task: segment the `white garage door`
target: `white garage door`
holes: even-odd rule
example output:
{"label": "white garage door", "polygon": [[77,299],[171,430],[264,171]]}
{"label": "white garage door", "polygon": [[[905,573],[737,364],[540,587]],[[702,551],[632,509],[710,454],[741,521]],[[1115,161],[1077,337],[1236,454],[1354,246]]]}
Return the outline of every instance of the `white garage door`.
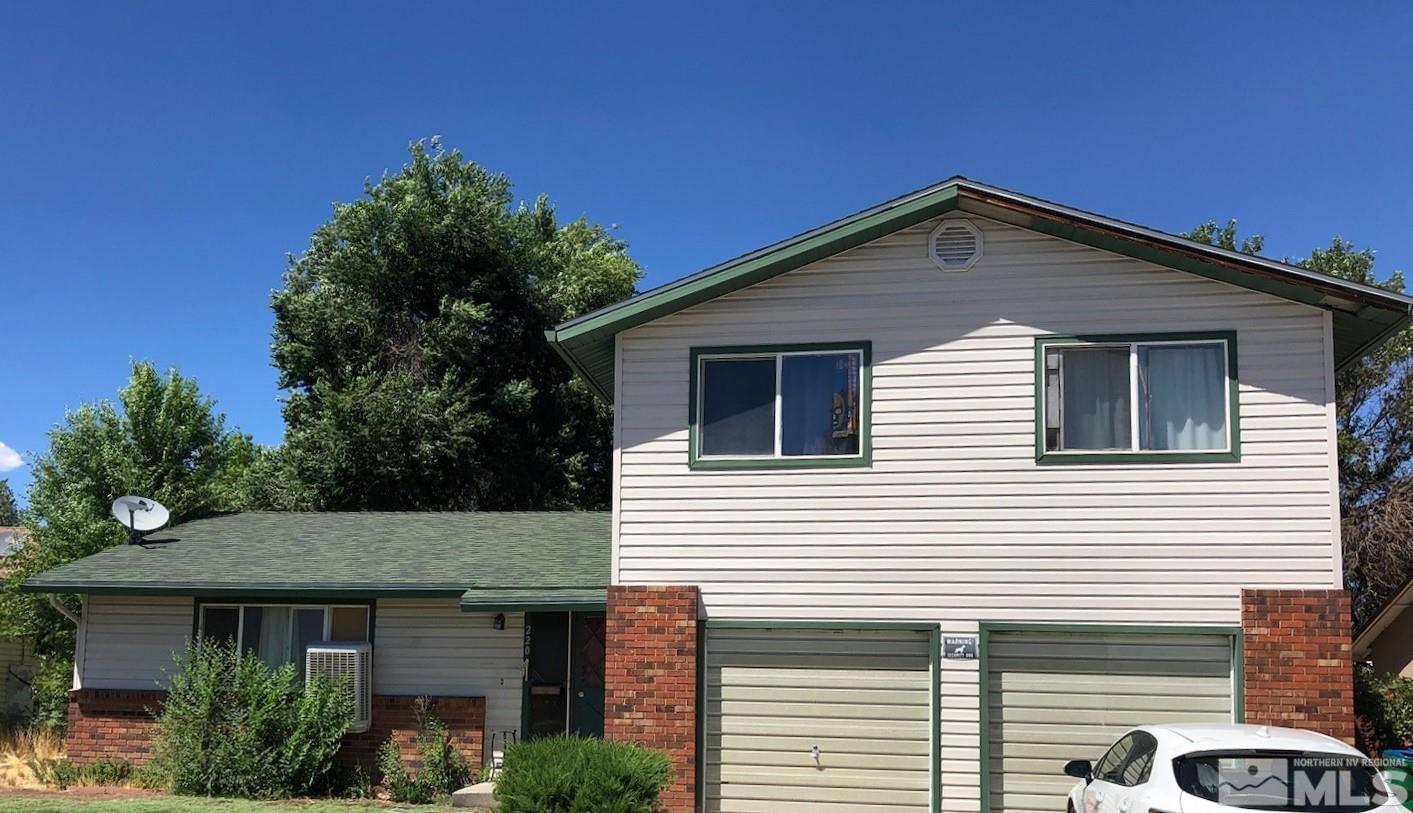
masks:
{"label": "white garage door", "polygon": [[893,630],[749,629],[710,629],[706,635],[704,788],[707,813],[843,813],[854,811],[881,813],[927,812],[931,809],[931,732],[935,726],[930,635],[925,631]]}
{"label": "white garage door", "polygon": [[1132,634],[994,631],[988,637],[989,786],[992,813],[1065,813],[1066,795],[1074,780],[1062,774],[1063,763],[1071,759],[1097,759],[1122,732],[1137,725],[1195,721],[1226,722],[1233,721],[1232,638],[1219,634]]}

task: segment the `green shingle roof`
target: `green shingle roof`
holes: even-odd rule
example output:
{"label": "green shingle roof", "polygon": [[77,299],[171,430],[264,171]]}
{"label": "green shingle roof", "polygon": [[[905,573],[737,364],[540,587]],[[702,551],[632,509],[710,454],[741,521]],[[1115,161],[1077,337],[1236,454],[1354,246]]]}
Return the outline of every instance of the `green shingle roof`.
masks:
{"label": "green shingle roof", "polygon": [[481,597],[493,597],[489,590],[511,590],[506,596],[551,595],[602,595],[610,577],[610,514],[605,512],[285,513],[247,512],[186,522],[151,534],[139,545],[122,545],[37,575],[24,583],[24,590],[38,592],[275,596],[295,593],[309,597],[413,595],[457,596],[477,588]]}
{"label": "green shingle roof", "polygon": [[1410,323],[1413,297],[1319,273],[1276,261],[1227,250],[956,176],[706,269],[565,322],[546,332],[548,339],[558,353],[598,396],[612,404],[614,388],[614,338],[617,333],[764,281],[946,213],[957,210],[1327,310],[1332,313],[1335,364],[1342,367],[1369,352]]}

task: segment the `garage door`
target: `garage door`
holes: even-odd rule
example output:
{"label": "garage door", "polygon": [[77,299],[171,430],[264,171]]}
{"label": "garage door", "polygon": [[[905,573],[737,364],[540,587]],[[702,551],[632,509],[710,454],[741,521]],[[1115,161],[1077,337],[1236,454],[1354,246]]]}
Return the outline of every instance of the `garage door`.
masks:
{"label": "garage door", "polygon": [[1122,732],[1136,725],[1194,721],[1225,722],[1233,721],[1232,644],[1227,635],[1061,633],[1060,632],[991,632],[988,638],[988,697],[991,813],[1065,813],[1067,793],[1074,781],[1061,772],[1068,759],[1097,759]]}
{"label": "garage door", "polygon": [[706,637],[704,787],[707,813],[766,813],[873,811],[880,813],[926,812],[931,809],[931,732],[935,725],[929,634],[925,630],[709,629]]}

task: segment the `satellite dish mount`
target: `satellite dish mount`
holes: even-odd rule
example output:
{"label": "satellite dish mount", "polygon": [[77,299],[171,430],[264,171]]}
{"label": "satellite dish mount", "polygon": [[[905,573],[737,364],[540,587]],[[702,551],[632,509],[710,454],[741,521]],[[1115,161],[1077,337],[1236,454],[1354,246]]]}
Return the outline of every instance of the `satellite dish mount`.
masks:
{"label": "satellite dish mount", "polygon": [[129,495],[118,498],[112,505],[111,511],[114,518],[129,531],[129,544],[138,544],[145,535],[166,525],[171,517],[169,511],[155,500],[138,496]]}

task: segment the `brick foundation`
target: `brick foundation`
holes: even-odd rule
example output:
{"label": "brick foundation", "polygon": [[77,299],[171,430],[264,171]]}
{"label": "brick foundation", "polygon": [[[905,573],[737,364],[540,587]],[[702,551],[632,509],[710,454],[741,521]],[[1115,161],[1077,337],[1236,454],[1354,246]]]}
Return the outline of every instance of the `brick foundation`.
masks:
{"label": "brick foundation", "polygon": [[635,742],[667,752],[673,763],[673,780],[661,798],[665,813],[691,813],[695,809],[697,684],[698,651],[697,632],[699,593],[697,586],[610,586],[607,597],[605,692],[605,736],[610,739]]}
{"label": "brick foundation", "polygon": [[[67,753],[71,762],[82,763],[103,759],[124,759],[136,765],[144,764],[148,759],[155,721],[153,711],[159,709],[166,696],[166,692],[96,689],[70,691]],[[374,695],[372,705],[374,715],[370,731],[347,735],[338,760],[346,765],[358,765],[372,773],[376,765],[376,751],[389,736],[397,739],[405,760],[414,765],[418,756],[412,744],[418,727],[413,696]],[[430,697],[429,710],[448,727],[453,744],[473,766],[481,766],[485,725],[485,699],[480,697]]]}
{"label": "brick foundation", "polygon": [[[372,725],[369,731],[347,735],[339,755],[340,764],[358,765],[371,774],[375,773],[377,749],[390,737],[398,742],[404,761],[415,766],[419,758],[413,743],[417,731],[416,696],[373,695],[372,704]],[[485,699],[481,697],[429,696],[428,711],[447,726],[453,746],[476,768],[482,764],[485,727]]]}
{"label": "brick foundation", "polygon": [[1246,722],[1317,730],[1352,744],[1355,734],[1350,596],[1343,590],[1242,590],[1241,607],[1244,656],[1244,709]]}
{"label": "brick foundation", "polygon": [[167,697],[164,691],[81,689],[69,692],[68,726],[66,737],[67,756],[73,763],[86,763],[101,759],[126,760],[138,766],[148,760],[156,712]]}

